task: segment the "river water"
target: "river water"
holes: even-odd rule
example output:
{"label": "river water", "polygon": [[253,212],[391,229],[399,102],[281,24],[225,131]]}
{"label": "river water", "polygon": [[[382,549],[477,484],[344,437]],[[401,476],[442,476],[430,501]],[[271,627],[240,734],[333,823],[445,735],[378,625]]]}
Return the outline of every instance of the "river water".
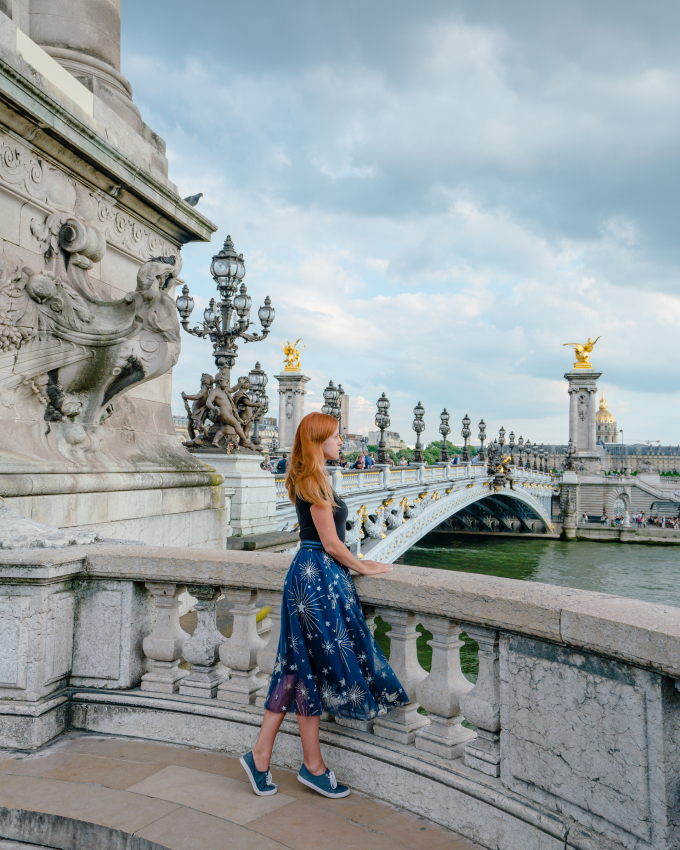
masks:
{"label": "river water", "polygon": [[608,542],[545,540],[485,536],[471,537],[433,534],[412,548],[400,559],[400,563],[505,577],[602,592],[680,607],[680,547]]}

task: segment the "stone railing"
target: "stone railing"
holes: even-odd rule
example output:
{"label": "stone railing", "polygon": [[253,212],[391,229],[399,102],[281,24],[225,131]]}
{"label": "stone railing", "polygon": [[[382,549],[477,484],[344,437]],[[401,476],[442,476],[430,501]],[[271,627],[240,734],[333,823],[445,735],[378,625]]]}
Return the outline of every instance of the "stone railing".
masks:
{"label": "stone railing", "polygon": [[[367,723],[324,719],[321,733],[324,755],[344,781],[356,788],[434,820],[492,849],[673,850],[679,846],[680,734],[680,610],[606,595],[464,573],[400,566],[384,577],[355,577],[355,584],[369,625],[379,616],[389,625],[390,661],[412,702]],[[290,561],[286,556],[241,552],[93,546],[80,550],[4,552],[0,572],[0,746],[23,749],[38,747],[67,727],[242,752],[254,743],[278,641],[283,581]],[[295,768],[301,759],[295,722],[285,721],[274,754],[274,763]],[[479,674],[474,686],[460,671],[461,632],[479,644]],[[197,600],[197,625],[191,637],[180,626],[179,598],[186,588]],[[216,627],[216,602],[221,595],[232,605],[233,627],[228,639]],[[417,660],[418,624],[431,633],[429,672]],[[272,607],[270,637],[266,644],[257,627],[258,607]]]}
{"label": "stone railing", "polygon": [[[399,485],[422,484],[438,481],[477,478],[486,476],[486,464],[462,464],[456,465],[438,464],[433,466],[419,465],[392,468],[386,467],[368,470],[358,470],[334,468],[332,473],[333,483],[336,492],[353,493],[365,490],[388,489]],[[516,480],[545,482],[550,480],[550,475],[517,468],[513,473]],[[287,500],[288,496],[284,483],[284,476],[276,477],[276,492],[277,500]]]}

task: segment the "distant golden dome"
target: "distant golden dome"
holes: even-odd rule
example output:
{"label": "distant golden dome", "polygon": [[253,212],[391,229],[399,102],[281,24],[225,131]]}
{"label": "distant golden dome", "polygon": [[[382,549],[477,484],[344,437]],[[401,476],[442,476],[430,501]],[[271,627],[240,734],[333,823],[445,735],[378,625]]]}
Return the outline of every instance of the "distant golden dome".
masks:
{"label": "distant golden dome", "polygon": [[602,393],[599,409],[596,414],[597,432],[597,436],[598,440],[604,443],[618,443],[618,432],[615,417],[607,409],[607,401]]}

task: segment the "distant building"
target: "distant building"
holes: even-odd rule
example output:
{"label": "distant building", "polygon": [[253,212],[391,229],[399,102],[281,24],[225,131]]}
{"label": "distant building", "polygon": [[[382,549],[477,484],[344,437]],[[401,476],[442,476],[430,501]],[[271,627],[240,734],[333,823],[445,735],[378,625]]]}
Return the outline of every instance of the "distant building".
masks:
{"label": "distant building", "polygon": [[[399,432],[389,431],[385,431],[385,438],[386,448],[395,451],[407,449],[407,446],[400,436]],[[380,431],[371,431],[368,435],[368,443],[372,445],[378,445],[380,438]]]}
{"label": "distant building", "polygon": [[603,393],[600,403],[599,409],[596,414],[597,432],[597,440],[603,444],[614,443],[618,443],[618,434],[617,423],[611,412],[607,411],[607,402]]}
{"label": "distant building", "polygon": [[175,432],[180,440],[183,442],[189,440],[188,425],[188,421],[187,417],[172,415]]}
{"label": "distant building", "polygon": [[358,451],[362,451],[367,447],[369,442],[368,437],[358,434],[350,434],[348,433],[343,435],[343,441],[342,452],[344,453]]}
{"label": "distant building", "polygon": [[264,417],[260,422],[258,428],[259,435],[263,443],[269,445],[272,439],[276,439],[278,443],[278,431],[277,418],[269,417]]}

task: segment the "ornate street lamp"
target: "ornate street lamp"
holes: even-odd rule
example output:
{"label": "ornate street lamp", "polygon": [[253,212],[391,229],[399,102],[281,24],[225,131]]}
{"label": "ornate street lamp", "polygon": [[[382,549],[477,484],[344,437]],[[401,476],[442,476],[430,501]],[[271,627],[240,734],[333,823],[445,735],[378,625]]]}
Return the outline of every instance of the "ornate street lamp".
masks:
{"label": "ornate street lamp", "polygon": [[271,454],[275,454],[279,447],[278,441],[277,440],[275,436],[271,438],[269,446]]}
{"label": "ornate street lamp", "polygon": [[468,442],[471,435],[470,427],[471,421],[467,413],[462,420],[463,427],[461,431],[461,435],[464,439],[464,445],[462,455],[462,462],[470,462],[470,454]]}
{"label": "ornate street lamp", "polygon": [[514,457],[515,439],[515,435],[513,431],[511,431],[509,437],[509,445],[511,464],[514,465]]}
{"label": "ornate street lamp", "polygon": [[539,451],[540,461],[539,465],[539,469],[542,473],[546,471],[546,452],[543,444],[540,445]]}
{"label": "ornate street lamp", "polygon": [[415,417],[412,427],[417,434],[417,438],[414,451],[413,462],[416,463],[425,463],[424,459],[420,437],[425,428],[425,424],[423,418],[425,410],[419,401],[413,412]]}
{"label": "ornate street lamp", "polygon": [[499,431],[499,436],[498,441],[500,449],[501,457],[503,450],[503,446],[505,443],[505,436],[506,432],[504,428],[505,427],[501,427]]}
{"label": "ornate street lamp", "polygon": [[268,411],[269,404],[269,400],[265,390],[268,380],[266,373],[262,370],[259,362],[256,362],[255,368],[251,370],[248,376],[250,384],[250,389],[248,395],[251,402],[261,405],[260,409],[253,422],[253,430],[251,438],[251,442],[258,447],[261,443],[261,439],[259,433],[259,424]]}
{"label": "ornate street lamp", "polygon": [[573,456],[574,450],[574,444],[572,439],[570,438],[567,445],[567,453],[564,467],[564,471],[575,471],[575,464]]}
{"label": "ornate street lamp", "polygon": [[522,468],[522,456],[524,444],[524,441],[522,436],[520,436],[520,437],[517,444],[518,445],[519,461],[519,467]]}
{"label": "ornate street lamp", "polygon": [[209,337],[213,345],[213,354],[217,368],[222,371],[226,370],[228,381],[237,357],[237,340],[242,338],[245,342],[260,341],[265,339],[275,318],[275,312],[268,295],[258,311],[258,316],[263,329],[261,334],[248,333],[252,301],[243,282],[245,267],[242,254],[237,255],[231,237],[227,236],[223,248],[212,258],[211,273],[217,286],[220,300],[211,299],[208,308],[204,311],[202,324],[189,329],[189,318],[194,306],[194,299],[190,296],[188,285],[184,285],[181,295],[175,300],[182,326],[187,333],[202,338]]}
{"label": "ornate street lamp", "polygon": [[527,440],[525,444],[525,449],[527,460],[525,464],[525,468],[531,469],[531,455],[532,445],[530,441],[531,440]]}
{"label": "ornate street lamp", "polygon": [[532,450],[533,460],[533,464],[532,468],[534,471],[538,471],[537,459],[538,455],[538,446],[534,442]]}
{"label": "ornate street lamp", "polygon": [[[339,398],[340,396],[339,390],[334,386],[332,379],[323,392],[325,403],[322,407],[322,412],[335,418],[338,422],[338,431],[340,431],[340,422],[341,414]],[[330,466],[339,466],[339,460],[330,460],[326,462]]]}
{"label": "ornate street lamp", "polygon": [[440,415],[441,425],[440,423],[439,431],[443,438],[443,445],[439,460],[441,463],[448,463],[450,459],[449,456],[447,444],[447,437],[451,430],[449,423],[450,415],[445,408]]}
{"label": "ornate street lamp", "polygon": [[378,411],[375,417],[375,423],[380,431],[380,440],[378,446],[378,455],[377,460],[379,464],[389,464],[389,457],[386,450],[386,444],[384,434],[385,430],[390,426],[390,420],[388,414],[390,403],[383,391],[382,396],[378,399],[377,404]]}
{"label": "ornate street lamp", "polygon": [[486,439],[486,424],[482,418],[478,426],[479,430],[478,437],[480,441],[480,448],[479,455],[480,462],[484,462],[486,458],[484,451],[484,443]]}

